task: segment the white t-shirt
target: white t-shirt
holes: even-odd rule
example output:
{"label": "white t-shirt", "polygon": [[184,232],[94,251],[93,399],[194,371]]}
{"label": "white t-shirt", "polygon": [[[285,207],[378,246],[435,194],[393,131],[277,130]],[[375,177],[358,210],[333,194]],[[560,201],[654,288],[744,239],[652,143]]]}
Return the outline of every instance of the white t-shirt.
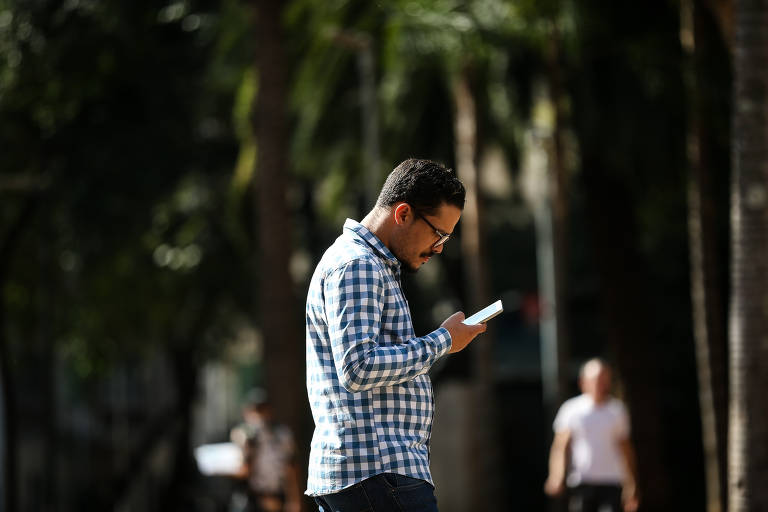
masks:
{"label": "white t-shirt", "polygon": [[621,484],[625,479],[626,472],[619,443],[629,437],[629,418],[625,407],[622,402],[614,398],[609,398],[598,406],[589,395],[583,394],[563,402],[556,416],[553,426],[556,433],[571,431],[571,459],[567,481],[568,486],[573,487],[583,483],[588,484]]}

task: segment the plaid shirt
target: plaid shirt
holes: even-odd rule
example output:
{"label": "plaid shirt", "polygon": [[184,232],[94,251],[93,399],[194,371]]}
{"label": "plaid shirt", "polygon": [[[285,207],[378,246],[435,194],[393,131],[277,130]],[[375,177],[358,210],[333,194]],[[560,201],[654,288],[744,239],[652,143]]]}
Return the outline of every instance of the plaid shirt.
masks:
{"label": "plaid shirt", "polygon": [[307,495],[314,496],[336,492],[379,473],[392,472],[432,482],[429,467],[429,443],[434,408],[431,381],[426,374],[435,361],[449,351],[451,344],[450,333],[442,327],[423,337],[415,337],[409,308],[400,285],[400,263],[383,243],[360,223],[347,219],[342,234],[323,256],[311,280],[306,307],[307,389],[315,424],[310,456]]}

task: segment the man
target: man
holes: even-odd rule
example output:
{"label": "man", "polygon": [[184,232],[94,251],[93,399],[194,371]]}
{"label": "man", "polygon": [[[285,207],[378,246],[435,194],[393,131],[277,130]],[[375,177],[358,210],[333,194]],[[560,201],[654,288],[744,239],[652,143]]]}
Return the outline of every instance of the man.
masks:
{"label": "man", "polygon": [[289,428],[274,421],[272,407],[262,389],[255,389],[249,395],[249,399],[243,411],[243,422],[231,430],[230,438],[236,444],[243,450],[243,466],[239,476],[246,484],[246,491],[244,495],[238,494],[233,497],[232,509],[250,512],[298,512],[300,508],[300,494],[295,461],[295,448],[292,434]]}
{"label": "man", "polygon": [[[551,448],[549,466],[549,476],[545,484],[545,492],[554,497],[564,493],[567,483],[569,512],[621,512],[632,512],[637,509],[636,474],[634,452],[629,439],[629,420],[627,412],[621,401],[610,396],[611,374],[609,366],[603,360],[595,358],[588,361],[581,367],[579,383],[583,394],[566,401],[557,413],[554,423],[555,437]],[[566,479],[566,468],[570,469]],[[570,454],[570,468],[568,463]]]}
{"label": "man", "polygon": [[429,444],[433,411],[432,383],[426,373],[441,356],[460,351],[485,329],[485,325],[463,325],[464,313],[456,312],[437,329],[423,337],[415,336],[408,305],[401,287],[401,271],[415,272],[433,256],[441,253],[461,216],[466,191],[453,172],[433,161],[410,159],[401,163],[387,178],[374,208],[360,223],[347,219],[341,235],[323,256],[316,269],[309,288],[306,311],[307,349],[307,389],[316,427],[311,446],[307,494],[314,497],[322,512],[395,511],[437,512],[429,466]]}

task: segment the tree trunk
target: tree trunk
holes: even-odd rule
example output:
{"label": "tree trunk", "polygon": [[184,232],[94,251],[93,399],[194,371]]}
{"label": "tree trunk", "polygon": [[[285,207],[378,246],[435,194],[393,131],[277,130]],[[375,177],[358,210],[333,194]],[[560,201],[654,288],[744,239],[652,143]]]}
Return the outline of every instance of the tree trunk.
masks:
{"label": "tree trunk", "polygon": [[[548,199],[551,210],[552,241],[554,288],[556,353],[554,357],[557,365],[555,381],[556,387],[552,393],[559,405],[567,398],[568,382],[568,364],[570,357],[568,334],[568,319],[566,303],[567,291],[567,281],[566,277],[568,257],[568,223],[570,206],[569,195],[569,179],[564,157],[564,129],[565,117],[561,54],[562,43],[558,24],[556,18],[552,23],[548,46],[547,65],[549,98],[554,116],[551,128],[551,142],[548,152],[549,195]],[[554,418],[554,407],[550,412]]]}
{"label": "tree trunk", "polygon": [[[56,490],[59,448],[56,441],[56,430],[58,426],[55,379],[55,348],[53,332],[53,325],[57,303],[54,297],[56,282],[53,244],[54,234],[49,222],[41,222],[36,225],[37,261],[38,279],[36,285],[36,324],[37,344],[32,349],[36,363],[37,384],[39,388],[40,398],[43,403],[43,416],[37,420],[41,431],[41,443],[46,456],[43,468],[44,482],[38,490],[40,503],[48,510],[54,510],[57,502]],[[49,219],[53,217],[50,207],[43,206],[40,213],[42,218]]]}
{"label": "tree trunk", "polygon": [[681,43],[687,57],[686,76],[689,102],[688,133],[689,188],[688,193],[688,214],[691,280],[692,314],[698,378],[706,484],[706,512],[720,512],[725,510],[726,487],[727,379],[725,319],[721,299],[723,291],[719,273],[720,264],[718,256],[716,203],[713,187],[712,148],[715,143],[703,114],[707,106],[703,94],[707,79],[703,59],[707,58],[707,49],[704,33],[703,5],[694,0],[687,0],[682,3],[681,20]]}
{"label": "tree trunk", "polygon": [[379,121],[376,93],[375,59],[372,46],[371,38],[366,37],[357,51],[358,67],[358,72],[360,80],[361,121],[363,136],[363,144],[365,156],[364,163],[364,172],[360,174],[364,181],[363,187],[366,206],[361,212],[363,216],[376,203],[380,178]]}
{"label": "tree trunk", "polygon": [[[467,316],[489,303],[488,274],[485,269],[487,260],[482,223],[483,210],[479,184],[478,168],[476,164],[477,146],[477,122],[474,96],[469,83],[468,71],[464,70],[454,79],[453,88],[455,115],[454,125],[456,165],[457,175],[466,187],[466,202],[461,221],[461,249],[465,275],[465,287],[468,301],[464,306]],[[493,339],[492,325],[488,325],[490,331],[483,335],[482,342],[474,343],[469,347],[472,364],[472,393],[475,410],[471,413],[474,437],[470,442],[470,461],[475,466],[471,472],[472,500],[477,510],[490,510],[496,501],[499,483],[492,476],[498,474],[498,462],[495,456],[497,444],[493,427],[496,423],[493,416],[494,407]]]}
{"label": "tree trunk", "polygon": [[[307,413],[304,383],[304,346],[300,335],[303,316],[297,306],[289,265],[292,252],[293,225],[286,199],[288,183],[286,94],[288,69],[283,47],[282,12],[283,1],[275,0],[254,1],[256,9],[256,63],[259,74],[259,87],[253,119],[254,131],[258,147],[256,170],[256,212],[260,253],[258,278],[259,286],[260,323],[264,342],[264,360],[267,388],[277,419],[291,427],[298,438],[299,452],[306,451],[303,430]],[[302,463],[306,460],[305,453],[299,453],[299,459]]]}
{"label": "tree trunk", "polygon": [[538,291],[541,305],[540,328],[540,350],[543,402],[548,417],[553,418],[562,402],[567,398],[568,380],[568,354],[566,309],[565,305],[566,289],[568,200],[566,172],[562,149],[562,128],[560,124],[561,114],[556,106],[559,96],[559,72],[554,69],[556,64],[550,61],[550,71],[547,86],[542,82],[536,83],[534,89],[533,111],[542,112],[558,112],[552,117],[533,114],[531,129],[525,134],[525,160],[522,181],[524,195],[533,213],[536,237]]}
{"label": "tree trunk", "polygon": [[[16,462],[16,425],[14,420],[16,407],[13,381],[9,362],[10,352],[6,335],[5,310],[5,305],[0,301],[0,393],[0,405],[2,405],[2,429],[3,439],[2,456],[0,460],[2,464],[2,499],[0,503],[0,511],[7,512],[16,510],[17,483]],[[3,287],[5,281],[0,279],[0,291]]]}
{"label": "tree trunk", "polygon": [[25,229],[36,213],[37,199],[33,198],[26,200],[22,206],[20,212],[5,234],[0,247],[0,394],[1,414],[3,418],[3,443],[1,463],[3,480],[2,485],[3,494],[0,498],[0,512],[12,512],[17,510],[17,492],[18,488],[16,463],[17,457],[17,423],[15,387],[10,361],[11,353],[7,336],[6,311],[3,293],[10,268],[13,254],[16,249]]}
{"label": "tree trunk", "polygon": [[729,495],[729,511],[734,512],[754,512],[768,510],[768,398],[768,276],[768,122],[768,0],[740,0],[735,3],[734,76],[732,164],[731,247],[731,292],[729,333],[730,349]]}
{"label": "tree trunk", "polygon": [[638,456],[638,487],[643,499],[642,510],[650,512],[662,512],[668,510],[671,477],[665,463],[663,448],[665,444],[665,429],[663,424],[661,380],[659,360],[661,356],[653,350],[648,319],[653,318],[650,306],[653,299],[642,271],[646,265],[638,250],[637,222],[631,209],[633,202],[627,187],[609,170],[611,166],[600,159],[600,147],[592,148],[584,147],[582,160],[587,206],[595,264],[599,271],[600,316],[603,320],[601,329],[616,358],[618,373],[625,388],[625,395],[631,415],[632,437]]}
{"label": "tree trunk", "polygon": [[[188,488],[197,483],[199,475],[193,453],[192,438],[193,410],[198,378],[197,368],[194,362],[195,357],[192,351],[184,349],[184,344],[176,342],[169,351],[173,373],[173,381],[176,387],[177,395],[177,402],[172,416],[178,423],[178,431],[174,432],[173,465],[173,471],[164,497],[165,501],[163,507],[167,509],[191,507],[192,496]],[[165,424],[164,430],[169,427]],[[196,322],[197,326],[202,323]]]}

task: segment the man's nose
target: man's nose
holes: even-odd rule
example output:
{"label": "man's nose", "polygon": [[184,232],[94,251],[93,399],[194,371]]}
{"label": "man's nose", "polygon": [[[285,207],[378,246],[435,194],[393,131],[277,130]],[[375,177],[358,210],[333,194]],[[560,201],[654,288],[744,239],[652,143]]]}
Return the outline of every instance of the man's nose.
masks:
{"label": "man's nose", "polygon": [[444,245],[445,244],[442,244],[432,248],[433,253],[438,254],[442,253]]}

